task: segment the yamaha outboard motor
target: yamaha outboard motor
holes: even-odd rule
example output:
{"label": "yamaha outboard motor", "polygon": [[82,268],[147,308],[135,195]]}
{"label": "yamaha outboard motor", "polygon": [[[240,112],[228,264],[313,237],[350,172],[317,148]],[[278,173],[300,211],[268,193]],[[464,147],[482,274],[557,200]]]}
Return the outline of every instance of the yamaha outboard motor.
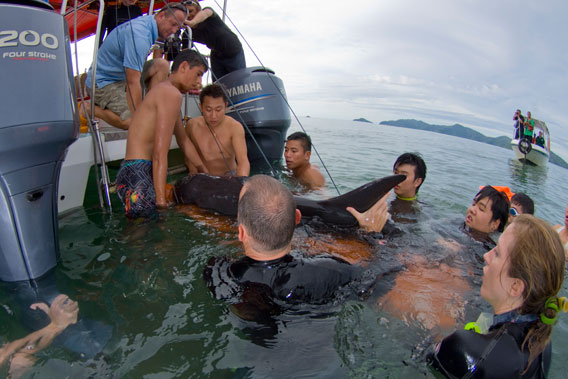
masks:
{"label": "yamaha outboard motor", "polygon": [[60,169],[67,148],[78,136],[79,124],[75,110],[73,76],[69,43],[68,28],[63,16],[53,11],[49,4],[38,0],[17,0],[9,2],[0,2],[0,215],[0,280],[9,282],[35,280],[45,274],[56,265],[58,258],[57,188]]}
{"label": "yamaha outboard motor", "polygon": [[[232,104],[227,114],[242,123],[244,121],[250,130],[266,156],[271,162],[282,158],[287,131],[291,122],[290,112],[286,101],[286,94],[282,80],[269,69],[261,67],[250,67],[229,73],[218,80],[219,83],[224,85]],[[248,132],[246,134],[248,155],[249,161],[258,163],[264,159]]]}

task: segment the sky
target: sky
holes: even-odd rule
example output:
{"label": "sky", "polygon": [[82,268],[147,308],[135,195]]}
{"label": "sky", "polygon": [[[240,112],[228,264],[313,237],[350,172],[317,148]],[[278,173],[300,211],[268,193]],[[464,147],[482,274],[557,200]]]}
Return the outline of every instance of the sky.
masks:
{"label": "sky", "polygon": [[[296,115],[347,120],[362,117],[374,122],[412,117],[430,123],[449,125],[457,123],[473,128],[488,136],[513,135],[513,115],[516,109],[532,112],[533,117],[545,121],[551,133],[552,150],[568,161],[568,131],[565,114],[568,97],[568,22],[568,3],[564,0],[537,1],[527,0],[363,0],[356,1],[315,0],[228,0],[226,23],[238,33],[244,47],[248,66],[264,65],[274,70],[284,82],[289,101]],[[93,43],[87,41],[89,48],[79,47],[79,61],[89,62]],[[205,0],[200,3],[221,13],[222,0]],[[208,50],[198,45],[203,53]]]}

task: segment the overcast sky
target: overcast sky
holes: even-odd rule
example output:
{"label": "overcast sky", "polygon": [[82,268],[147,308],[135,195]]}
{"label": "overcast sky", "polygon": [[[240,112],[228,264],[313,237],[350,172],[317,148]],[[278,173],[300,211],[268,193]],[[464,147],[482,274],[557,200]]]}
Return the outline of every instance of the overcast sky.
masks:
{"label": "overcast sky", "polygon": [[[568,127],[565,123],[568,85],[567,69],[568,65],[568,2],[564,0],[539,1],[519,0],[363,0],[356,1],[314,0],[228,0],[227,14],[265,66],[270,67],[284,82],[290,103],[298,115],[342,119],[366,118],[374,122],[393,119],[414,118],[433,123],[448,124],[459,123],[476,129],[489,136],[512,135],[512,117],[515,110],[532,111],[533,116],[546,122],[552,134],[552,149],[568,160]],[[219,13],[224,0],[203,0],[201,6],[210,6]],[[258,66],[258,62],[243,40],[248,66]]]}

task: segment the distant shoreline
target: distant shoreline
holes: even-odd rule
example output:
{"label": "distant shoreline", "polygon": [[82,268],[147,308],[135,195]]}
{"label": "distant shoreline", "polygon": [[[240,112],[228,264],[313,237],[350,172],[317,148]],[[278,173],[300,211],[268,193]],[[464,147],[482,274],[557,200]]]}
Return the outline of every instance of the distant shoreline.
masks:
{"label": "distant shoreline", "polygon": [[[409,119],[398,119],[400,120],[381,121],[378,125],[385,125],[427,131],[454,136],[467,139],[489,144],[511,150],[511,138],[505,136],[493,137],[488,137],[479,132],[460,124],[448,125],[437,125],[429,124],[419,120]],[[550,156],[550,163],[555,164],[561,167],[568,169],[568,163],[558,155],[551,151]],[[368,121],[364,119],[357,119],[356,121]]]}

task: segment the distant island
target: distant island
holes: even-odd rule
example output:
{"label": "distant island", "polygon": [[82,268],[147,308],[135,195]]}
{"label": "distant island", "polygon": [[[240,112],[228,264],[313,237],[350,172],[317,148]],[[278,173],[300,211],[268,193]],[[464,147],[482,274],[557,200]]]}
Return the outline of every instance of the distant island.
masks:
{"label": "distant island", "polygon": [[372,122],[364,118],[357,118],[359,119],[355,119],[352,121],[364,122],[368,123],[372,123]]}
{"label": "distant island", "polygon": [[[493,137],[488,137],[472,129],[459,124],[449,125],[434,125],[426,123],[422,121],[411,119],[401,119],[403,120],[384,121],[380,122],[380,125],[386,125],[414,129],[429,131],[477,141],[511,150],[511,139],[505,136]],[[568,168],[568,163],[559,156],[551,151],[550,156],[550,162],[564,168]]]}

